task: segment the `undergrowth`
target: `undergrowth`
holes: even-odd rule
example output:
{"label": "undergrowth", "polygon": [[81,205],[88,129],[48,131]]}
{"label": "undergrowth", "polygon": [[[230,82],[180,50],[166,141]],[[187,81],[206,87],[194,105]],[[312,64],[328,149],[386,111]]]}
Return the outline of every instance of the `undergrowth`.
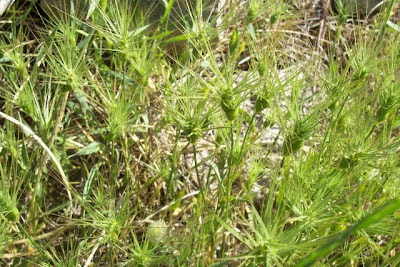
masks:
{"label": "undergrowth", "polygon": [[339,5],[335,14],[330,9],[327,18],[316,17],[315,9],[295,1],[228,1],[221,3],[179,0],[152,2],[90,0],[87,8],[75,3],[67,10],[45,9],[34,1],[17,1],[3,16],[0,44],[0,264],[18,266],[293,266],[372,266],[399,266],[400,221],[399,174],[400,43],[395,0],[383,6],[381,12],[367,18],[354,16]]}

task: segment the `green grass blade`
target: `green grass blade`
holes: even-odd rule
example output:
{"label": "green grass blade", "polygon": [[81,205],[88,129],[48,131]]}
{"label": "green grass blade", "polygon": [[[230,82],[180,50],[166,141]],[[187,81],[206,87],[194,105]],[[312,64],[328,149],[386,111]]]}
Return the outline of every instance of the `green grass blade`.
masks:
{"label": "green grass blade", "polygon": [[169,17],[170,14],[174,3],[176,1],[174,0],[170,0],[168,3],[167,7],[166,5],[166,10],[162,18],[160,23],[163,24],[166,22]]}
{"label": "green grass blade", "polygon": [[357,223],[343,232],[339,234],[334,238],[326,243],[326,244],[304,258],[297,263],[296,267],[310,266],[316,262],[319,259],[327,255],[342,244],[348,237],[354,234],[358,231],[362,229],[370,226],[380,221],[387,216],[400,209],[400,198],[397,198],[390,201],[380,208],[374,212],[366,216]]}

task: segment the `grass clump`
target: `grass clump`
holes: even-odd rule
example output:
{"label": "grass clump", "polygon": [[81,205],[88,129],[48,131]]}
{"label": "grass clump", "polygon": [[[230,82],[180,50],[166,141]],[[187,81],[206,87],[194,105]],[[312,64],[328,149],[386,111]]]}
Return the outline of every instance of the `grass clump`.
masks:
{"label": "grass clump", "polygon": [[142,266],[308,266],[314,264],[319,266],[398,265],[400,232],[399,225],[399,88],[400,44],[395,24],[400,22],[397,7],[392,1],[373,17],[351,16],[344,10],[314,10],[295,1],[228,1],[224,4],[216,1],[108,1],[71,1],[66,9],[51,13],[33,1],[18,1],[4,14],[0,42],[0,265],[79,266],[101,265]]}

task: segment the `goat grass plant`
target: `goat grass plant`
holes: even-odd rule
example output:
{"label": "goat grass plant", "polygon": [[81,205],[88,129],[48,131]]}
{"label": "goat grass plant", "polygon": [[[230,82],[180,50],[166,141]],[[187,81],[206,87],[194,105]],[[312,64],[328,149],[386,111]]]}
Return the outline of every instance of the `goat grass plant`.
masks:
{"label": "goat grass plant", "polygon": [[[395,1],[391,1],[381,12],[364,20],[352,18],[342,10],[322,19],[321,26],[315,27],[315,12],[293,1],[227,1],[223,3],[194,1],[162,1],[162,13],[155,16],[153,12],[159,3],[108,0],[88,2],[88,8],[80,11],[73,0],[61,16],[52,15],[33,1],[17,1],[2,17],[0,38],[0,265],[15,266],[303,266],[397,266],[400,261],[399,142],[400,108],[400,45],[398,32],[387,27],[389,19],[392,25],[400,22]],[[200,12],[208,7],[215,11]]]}

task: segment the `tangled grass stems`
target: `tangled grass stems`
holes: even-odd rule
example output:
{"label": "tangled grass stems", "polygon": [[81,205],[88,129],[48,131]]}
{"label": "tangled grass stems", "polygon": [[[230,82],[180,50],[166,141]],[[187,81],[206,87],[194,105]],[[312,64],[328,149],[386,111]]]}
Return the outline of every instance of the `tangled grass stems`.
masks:
{"label": "tangled grass stems", "polygon": [[60,163],[56,157],[49,148],[42,140],[39,136],[34,133],[31,129],[23,124],[19,121],[12,117],[0,111],[0,117],[1,117],[11,122],[16,125],[35,140],[45,151],[51,159],[56,166],[61,176],[62,180],[63,183],[67,192],[68,197],[70,201],[70,218],[72,218],[73,206],[73,200],[71,192],[72,188],[68,180]]}
{"label": "tangled grass stems", "polygon": [[[380,27],[386,25],[389,12],[393,25],[400,22],[391,5],[373,17],[357,18],[304,5],[311,1],[235,0],[223,2],[186,0],[166,1],[139,1],[119,0],[91,1],[90,10],[65,11],[59,18],[33,9],[35,1],[18,1],[2,16],[15,24],[0,26],[0,123],[0,265],[80,266],[99,265],[135,266],[211,266],[215,265],[268,266],[295,265],[309,253],[317,251],[310,262],[325,266],[398,265],[400,229],[398,212],[375,218],[377,223],[354,227],[399,194],[399,127],[400,123],[399,40],[397,32]],[[341,241],[320,253],[326,242],[339,236]],[[214,12],[199,10],[209,2],[220,8]],[[12,122],[5,114],[15,114]]]}

